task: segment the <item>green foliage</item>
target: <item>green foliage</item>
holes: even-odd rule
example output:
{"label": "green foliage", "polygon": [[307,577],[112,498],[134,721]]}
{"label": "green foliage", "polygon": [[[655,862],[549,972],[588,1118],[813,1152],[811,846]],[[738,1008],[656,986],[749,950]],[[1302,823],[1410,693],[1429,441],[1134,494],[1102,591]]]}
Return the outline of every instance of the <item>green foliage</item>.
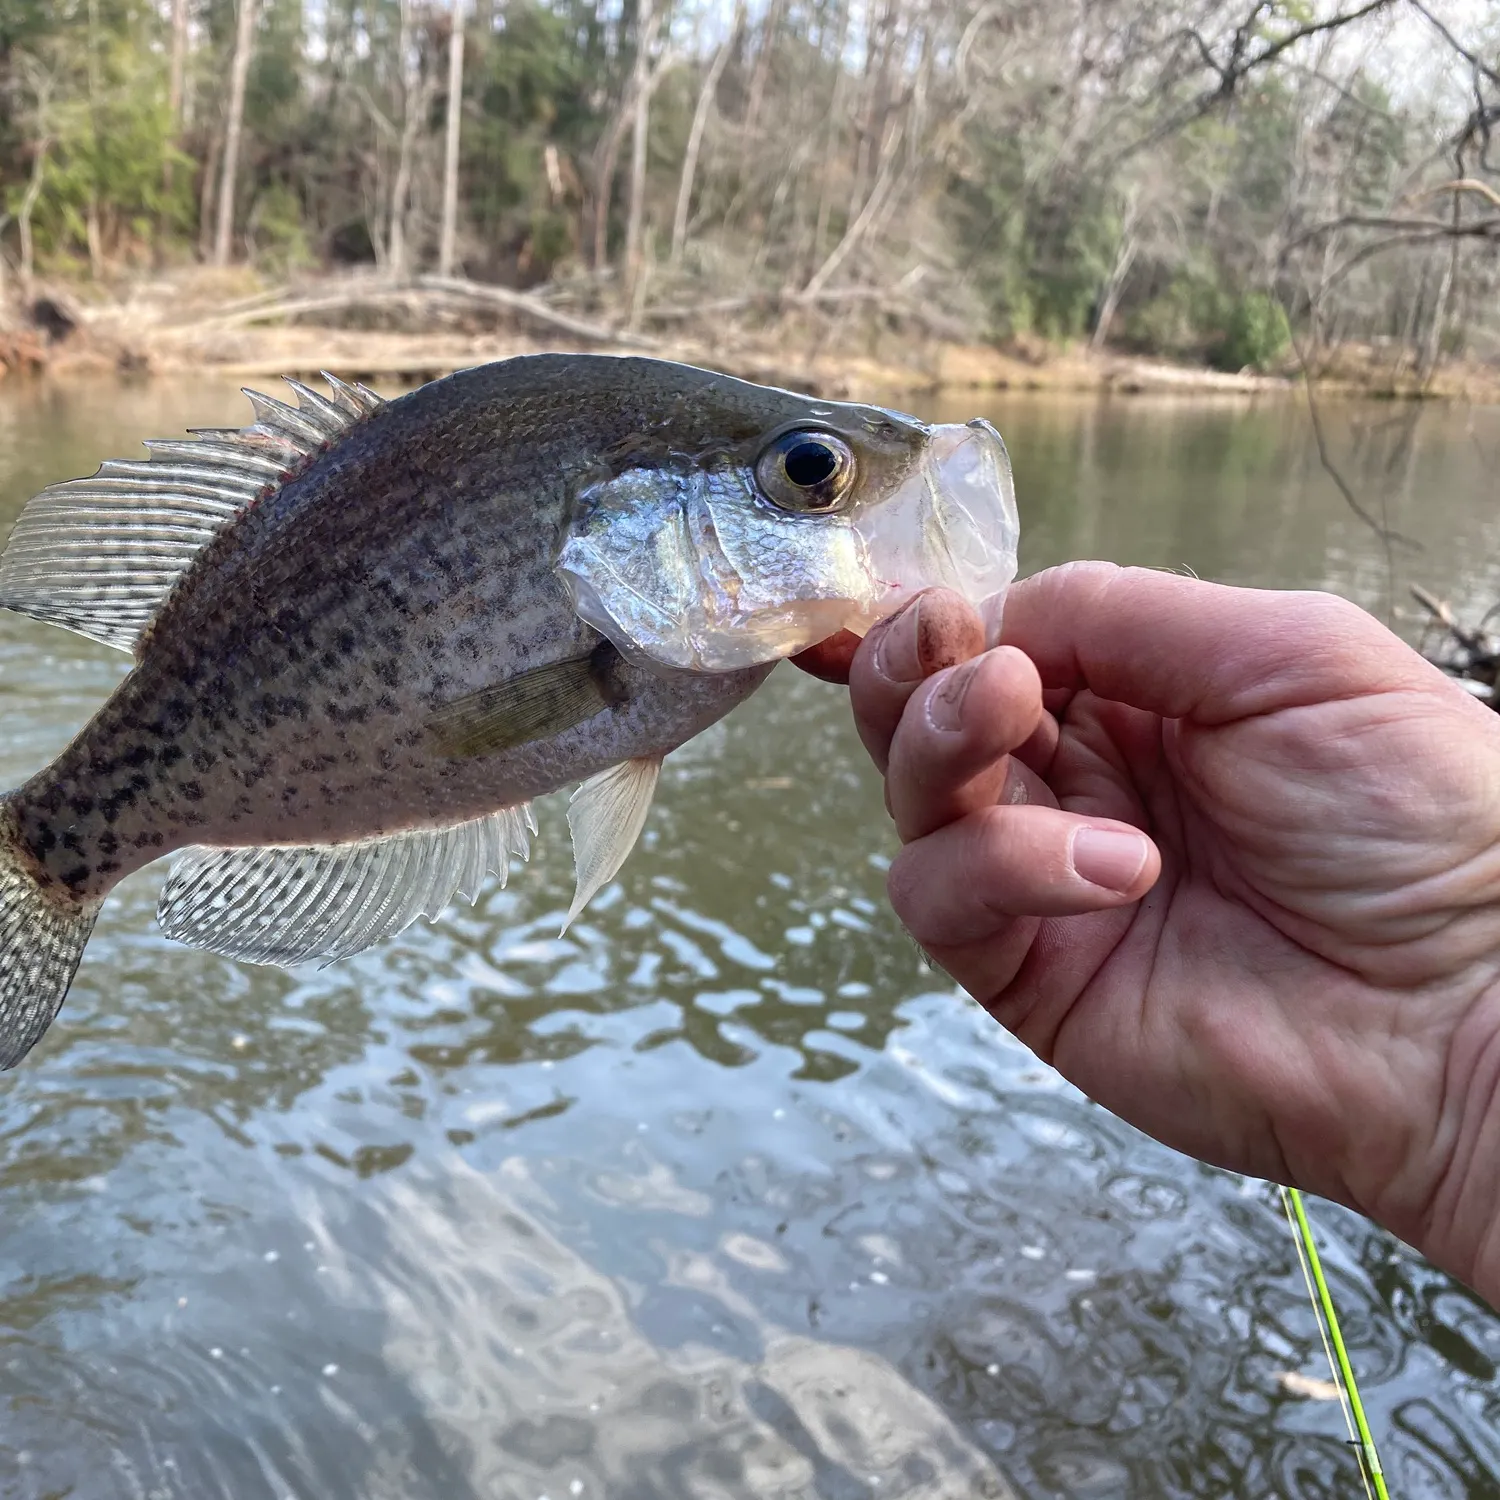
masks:
{"label": "green foliage", "polygon": [[1160,291],[1131,305],[1119,324],[1118,339],[1124,346],[1144,352],[1169,354],[1180,357],[1202,357],[1224,326],[1227,309],[1225,294],[1211,274],[1190,268],[1172,277]]}
{"label": "green foliage", "polygon": [[[1299,265],[1280,259],[1311,222],[1353,212],[1380,216],[1411,190],[1434,139],[1435,118],[1351,67],[1334,82],[1310,70],[1311,46],[1250,72],[1217,97],[1209,71],[1192,61],[1167,0],[1111,0],[1066,19],[1059,8],[894,4],[868,12],[852,0],[752,3],[722,59],[694,178],[687,254],[663,266],[684,155],[710,61],[736,8],[658,3],[643,220],[650,297],[763,293],[769,301],[802,290],[835,249],[833,284],[901,285],[916,272],[948,325],[961,316],[976,336],[1088,337],[1108,309],[1108,342],[1235,367],[1272,365],[1286,346],[1287,326],[1267,288],[1318,285],[1324,240],[1305,234]],[[613,263],[622,247],[631,162],[628,85],[634,71],[640,0],[292,0],[258,0],[236,177],[233,251],[274,274],[362,262],[430,268],[440,225],[449,28],[456,12],[467,26],[461,114],[459,255],[470,276],[522,284],[593,264],[596,242]],[[185,111],[175,120],[167,99],[174,7],[163,0],[0,0],[0,206],[15,218],[38,160],[45,163],[30,225],[42,269],[83,271],[191,256],[212,239],[239,0],[187,0],[191,38]],[[1246,34],[1244,7],[1208,0],[1195,23],[1221,61],[1239,38],[1255,54],[1310,23],[1311,0],[1270,0]],[[1430,289],[1374,295],[1393,257],[1343,283],[1334,325],[1362,295],[1373,305],[1362,334],[1426,335]],[[15,260],[18,232],[0,223],[0,255]],[[614,141],[614,177],[598,182]]]}
{"label": "green foliage", "polygon": [[1278,301],[1265,293],[1253,292],[1236,297],[1229,309],[1222,336],[1213,344],[1209,352],[1211,361],[1216,368],[1232,371],[1248,369],[1266,370],[1286,349],[1290,341],[1290,333],[1283,309]]}
{"label": "green foliage", "polygon": [[591,145],[600,125],[585,54],[578,46],[574,21],[566,14],[530,0],[520,0],[506,9],[504,29],[481,47],[470,86],[471,111],[464,125],[462,187],[469,223],[490,248],[494,261],[483,269],[494,273],[502,256],[523,261],[525,278],[544,277],[576,248],[576,217],[563,212],[544,160],[550,143],[558,161],[577,159]]}
{"label": "green foliage", "polygon": [[306,216],[302,204],[292,189],[285,183],[272,183],[254,199],[246,224],[246,233],[257,264],[274,274],[283,275],[313,265],[314,258],[306,230]]}
{"label": "green foliage", "polygon": [[96,6],[92,15],[73,17],[74,25],[47,38],[36,52],[12,57],[12,97],[18,104],[13,123],[27,143],[25,171],[11,174],[3,190],[7,210],[17,213],[39,151],[43,156],[43,173],[32,219],[39,254],[70,260],[86,252],[92,219],[97,248],[117,259],[143,259],[158,234],[185,231],[191,222],[190,160],[172,144],[162,60],[141,44],[145,16],[130,6]]}
{"label": "green foliage", "polygon": [[991,309],[993,331],[1001,335],[1032,333],[1055,339],[1072,339],[1086,332],[1102,279],[1108,274],[1119,223],[1107,200],[1080,184],[1051,198],[1037,195],[1026,185],[1022,144],[1013,139],[992,138],[983,142],[982,172],[954,183],[962,237],[969,242],[972,271]]}
{"label": "green foliage", "polygon": [[1027,216],[1031,321],[1033,330],[1052,339],[1072,339],[1087,332],[1102,282],[1109,272],[1119,224],[1103,195],[1079,196],[1069,203],[1047,205],[1046,209]]}

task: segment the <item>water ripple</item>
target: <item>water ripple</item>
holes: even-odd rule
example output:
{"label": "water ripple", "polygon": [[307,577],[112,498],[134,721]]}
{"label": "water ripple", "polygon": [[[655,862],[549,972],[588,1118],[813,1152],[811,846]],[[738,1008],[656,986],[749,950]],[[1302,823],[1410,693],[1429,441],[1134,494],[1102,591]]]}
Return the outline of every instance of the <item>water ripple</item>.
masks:
{"label": "water ripple", "polygon": [[[1304,1398],[1286,1376],[1325,1377],[1319,1340],[1275,1194],[1171,1155],[1086,1102],[926,968],[882,902],[892,839],[836,690],[779,672],[747,710],[670,759],[644,847],[565,939],[556,936],[572,882],[559,798],[545,799],[535,860],[504,889],[332,970],[279,974],[164,944],[149,922],[159,873],[134,879],[106,908],[68,1007],[34,1059],[0,1086],[0,1495],[169,1500],[564,1500],[958,1499],[966,1496],[1333,1497],[1357,1485],[1335,1403]],[[1284,411],[1016,401],[1007,408],[1033,561],[1092,552],[1269,582],[1333,581],[1371,598],[1383,587],[1366,543],[1325,495],[1312,452]],[[1500,1320],[1449,1279],[1342,1209],[1312,1209],[1395,1494],[1500,1498]],[[93,401],[5,389],[0,414],[11,500],[149,432],[231,420],[241,405],[229,392],[151,386]],[[0,685],[8,715],[0,775],[15,783],[57,749],[124,670],[118,655],[12,617],[0,619]],[[1392,496],[1392,523],[1469,539],[1449,557],[1455,593],[1490,590],[1499,525],[1438,412],[1409,490]]]}

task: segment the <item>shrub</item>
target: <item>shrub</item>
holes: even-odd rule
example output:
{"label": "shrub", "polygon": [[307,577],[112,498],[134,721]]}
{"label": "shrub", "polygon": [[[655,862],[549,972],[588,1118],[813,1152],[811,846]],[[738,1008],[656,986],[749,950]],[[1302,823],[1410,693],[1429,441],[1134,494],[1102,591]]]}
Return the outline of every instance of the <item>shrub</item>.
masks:
{"label": "shrub", "polygon": [[1248,368],[1262,370],[1271,365],[1286,348],[1291,338],[1284,312],[1279,302],[1265,293],[1250,293],[1239,296],[1230,307],[1222,335],[1211,347],[1209,353],[1212,364],[1221,370],[1236,371]]}

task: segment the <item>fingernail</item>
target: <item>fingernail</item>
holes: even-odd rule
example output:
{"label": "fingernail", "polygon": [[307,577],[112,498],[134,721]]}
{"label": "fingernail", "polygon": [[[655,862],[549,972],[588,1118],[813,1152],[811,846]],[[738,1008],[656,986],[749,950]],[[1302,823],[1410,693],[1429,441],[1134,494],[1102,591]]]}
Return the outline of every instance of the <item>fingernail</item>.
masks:
{"label": "fingernail", "polygon": [[976,659],[949,671],[927,700],[926,711],[930,725],[941,731],[956,731],[961,727],[963,704],[979,663]]}
{"label": "fingernail", "polygon": [[907,683],[919,680],[922,675],[919,652],[919,635],[920,617],[923,601],[920,595],[888,622],[876,646],[875,666],[890,682]]}
{"label": "fingernail", "polygon": [[1079,827],[1073,836],[1071,850],[1072,863],[1076,874],[1088,883],[1116,893],[1126,892],[1139,876],[1149,856],[1149,844],[1143,835],[1130,832]]}

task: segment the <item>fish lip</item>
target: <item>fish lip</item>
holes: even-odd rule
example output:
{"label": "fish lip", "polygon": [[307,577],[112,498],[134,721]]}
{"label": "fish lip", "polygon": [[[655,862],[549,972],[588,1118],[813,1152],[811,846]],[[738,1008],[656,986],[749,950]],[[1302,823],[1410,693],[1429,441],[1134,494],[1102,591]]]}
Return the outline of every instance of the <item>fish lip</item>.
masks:
{"label": "fish lip", "polygon": [[886,499],[857,518],[856,526],[865,541],[872,571],[885,587],[874,612],[863,622],[865,629],[924,589],[937,586],[955,590],[978,606],[1005,593],[1016,572],[1019,528],[1010,458],[1002,437],[992,423],[978,417],[965,423],[934,424],[920,463]]}

